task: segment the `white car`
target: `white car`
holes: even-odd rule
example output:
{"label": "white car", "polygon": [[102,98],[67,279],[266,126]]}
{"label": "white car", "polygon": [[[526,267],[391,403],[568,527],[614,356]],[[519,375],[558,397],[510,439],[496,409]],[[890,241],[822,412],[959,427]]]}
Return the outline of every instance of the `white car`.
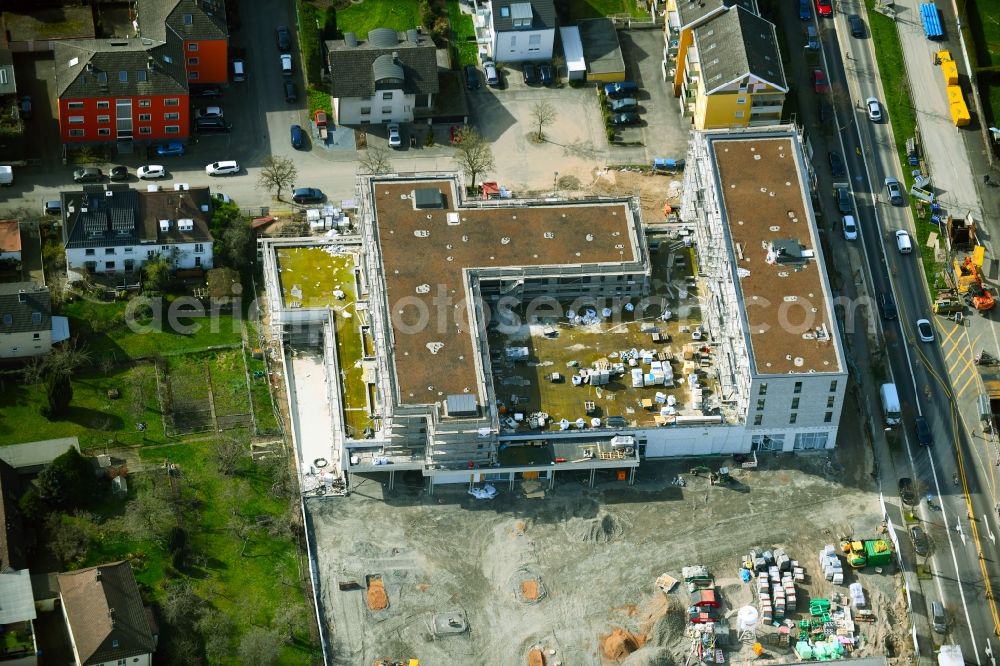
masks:
{"label": "white car", "polygon": [[284,76],[292,76],[292,55],[285,53],[280,54],[281,71]]}
{"label": "white car", "polygon": [[895,235],[898,251],[902,254],[908,254],[912,252],[912,244],[908,232],[904,230],[896,230]]}
{"label": "white car", "polygon": [[933,342],[935,338],[931,322],[927,319],[920,319],[916,321],[916,327],[919,338],[923,342]]}
{"label": "white car", "polygon": [[869,120],[873,122],[880,122],[882,119],[882,112],[880,104],[877,98],[873,97],[869,97],[866,101],[866,109]]}
{"label": "white car", "polygon": [[166,177],[166,172],[164,167],[160,165],[145,165],[137,169],[136,174],[139,179],[157,179]]}
{"label": "white car", "polygon": [[857,240],[858,236],[858,228],[855,220],[852,215],[846,215],[842,217],[843,233],[845,239],[851,241]]}
{"label": "white car", "polygon": [[196,109],[195,116],[196,119],[207,118],[223,118],[224,114],[222,108],[219,106],[210,106],[203,109]]}
{"label": "white car", "polygon": [[230,160],[226,161],[221,161],[210,164],[205,167],[205,171],[207,175],[211,176],[226,175],[238,173],[240,170],[240,165],[235,160]]}
{"label": "white car", "polygon": [[390,147],[396,148],[400,147],[402,143],[399,125],[394,123],[388,125],[388,143]]}

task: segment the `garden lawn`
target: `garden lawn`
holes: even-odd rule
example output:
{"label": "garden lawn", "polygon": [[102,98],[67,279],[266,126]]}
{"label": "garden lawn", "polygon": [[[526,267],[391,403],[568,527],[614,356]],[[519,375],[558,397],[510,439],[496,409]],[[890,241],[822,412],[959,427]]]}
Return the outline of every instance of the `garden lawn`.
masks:
{"label": "garden lawn", "polygon": [[447,7],[452,30],[452,40],[458,52],[459,66],[470,65],[476,65],[478,61],[478,51],[475,30],[471,15],[462,12],[459,0],[448,0]]}
{"label": "garden lawn", "polygon": [[420,21],[417,0],[364,0],[343,10],[337,10],[337,28],[340,33],[353,32],[360,38],[366,38],[370,30],[377,28],[390,28],[400,32],[419,27]]}
{"label": "garden lawn", "polygon": [[263,359],[257,359],[253,357],[253,351],[261,342],[256,325],[252,322],[247,322],[248,346],[245,359],[250,377],[250,392],[255,421],[255,434],[259,436],[264,435],[280,435],[279,425],[272,405],[269,380],[266,374],[267,367]]}
{"label": "garden lawn", "polygon": [[[152,443],[159,444],[166,442],[159,405],[154,367],[147,362],[133,366],[118,366],[109,370],[108,374],[95,370],[78,373],[72,380],[74,393],[68,416],[65,420],[51,421],[41,414],[42,407],[48,405],[44,384],[26,386],[8,375],[0,380],[0,445],[4,445],[72,436],[77,436],[83,449],[107,446],[134,446]],[[113,400],[108,397],[108,389],[118,389],[119,397]],[[146,422],[146,431],[139,431],[136,427],[137,422]]]}
{"label": "garden lawn", "polygon": [[637,0],[564,0],[564,4],[567,8],[571,20],[578,20],[623,14],[638,18],[650,19],[650,15]]}

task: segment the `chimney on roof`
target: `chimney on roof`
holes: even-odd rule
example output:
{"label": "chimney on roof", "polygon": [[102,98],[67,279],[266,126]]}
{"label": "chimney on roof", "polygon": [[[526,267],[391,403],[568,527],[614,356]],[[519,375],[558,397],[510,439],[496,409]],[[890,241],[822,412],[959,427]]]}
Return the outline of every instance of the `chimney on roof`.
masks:
{"label": "chimney on roof", "polygon": [[400,62],[398,56],[398,52],[394,51],[392,54],[392,59],[394,64],[400,64]]}
{"label": "chimney on roof", "polygon": [[152,72],[155,68],[155,60],[152,56],[148,56],[147,59],[147,69]]}
{"label": "chimney on roof", "polygon": [[94,70],[94,64],[91,62],[87,62],[85,66],[86,71],[89,72],[93,72]]}
{"label": "chimney on roof", "polygon": [[358,42],[356,33],[352,32],[344,32],[344,39],[347,46],[351,48],[355,48],[358,46]]}

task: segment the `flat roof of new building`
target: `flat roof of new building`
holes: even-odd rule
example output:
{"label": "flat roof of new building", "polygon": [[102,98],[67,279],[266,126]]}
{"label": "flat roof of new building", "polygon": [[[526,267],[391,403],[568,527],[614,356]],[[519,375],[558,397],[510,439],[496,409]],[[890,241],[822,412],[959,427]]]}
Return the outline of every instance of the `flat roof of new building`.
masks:
{"label": "flat roof of new building", "polygon": [[[468,296],[467,269],[525,269],[511,271],[511,280],[558,272],[560,267],[603,264],[617,265],[641,260],[632,213],[626,202],[561,202],[534,206],[493,204],[482,208],[458,205],[454,178],[420,180],[378,179],[369,180],[386,294],[382,294],[393,325],[391,345],[397,379],[398,402],[402,404],[425,404],[445,401],[449,395],[472,393],[483,403],[473,338],[479,333]],[[443,208],[414,208],[414,191],[435,188],[444,198]]]}
{"label": "flat roof of new building", "polygon": [[827,280],[797,148],[789,135],[775,137],[715,138],[710,143],[723,205],[722,213],[738,273],[734,277],[748,327],[752,358],[758,374],[776,374],[842,371]]}

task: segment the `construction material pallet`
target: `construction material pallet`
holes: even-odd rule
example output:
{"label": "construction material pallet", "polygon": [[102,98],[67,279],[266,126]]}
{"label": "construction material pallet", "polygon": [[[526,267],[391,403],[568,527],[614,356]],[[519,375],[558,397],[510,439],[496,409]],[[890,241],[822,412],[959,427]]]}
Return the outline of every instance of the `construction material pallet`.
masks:
{"label": "construction material pallet", "polygon": [[603,452],[598,453],[601,460],[620,460],[626,458],[625,452],[621,450],[613,450],[615,451]]}

